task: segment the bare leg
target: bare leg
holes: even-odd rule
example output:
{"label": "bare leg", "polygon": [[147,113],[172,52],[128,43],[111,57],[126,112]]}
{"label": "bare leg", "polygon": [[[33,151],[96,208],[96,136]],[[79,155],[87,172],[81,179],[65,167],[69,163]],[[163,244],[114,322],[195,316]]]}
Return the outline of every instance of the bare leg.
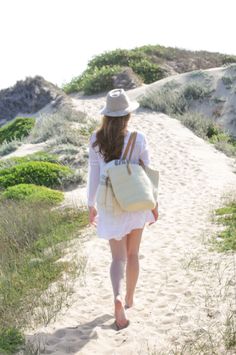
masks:
{"label": "bare leg", "polygon": [[128,325],[128,320],[126,316],[122,300],[121,295],[122,282],[124,277],[124,269],[126,261],[126,243],[127,235],[119,241],[112,239],[109,242],[111,250],[112,256],[112,261],[110,269],[110,273],[111,281],[113,289],[114,296],[115,312],[115,317],[118,328],[122,328]]}
{"label": "bare leg", "polygon": [[133,304],[133,298],[135,289],[139,274],[139,248],[141,240],[143,229],[133,229],[127,236],[127,255],[126,278],[126,295],[125,299],[127,308],[131,307]]}

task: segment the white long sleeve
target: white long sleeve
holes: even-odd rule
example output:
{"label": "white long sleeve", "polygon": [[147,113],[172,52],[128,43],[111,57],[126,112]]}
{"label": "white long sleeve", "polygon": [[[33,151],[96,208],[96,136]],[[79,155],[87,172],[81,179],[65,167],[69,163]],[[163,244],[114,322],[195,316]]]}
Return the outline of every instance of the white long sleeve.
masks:
{"label": "white long sleeve", "polygon": [[141,158],[145,166],[148,166],[150,163],[150,159],[148,143],[147,142],[146,137],[143,133],[143,139],[141,147],[140,156],[140,160]]}
{"label": "white long sleeve", "polygon": [[100,176],[100,170],[99,161],[96,153],[93,147],[92,146],[93,141],[91,136],[90,140],[89,149],[88,175],[87,188],[87,202],[88,206],[95,206],[96,197],[97,189],[99,184]]}

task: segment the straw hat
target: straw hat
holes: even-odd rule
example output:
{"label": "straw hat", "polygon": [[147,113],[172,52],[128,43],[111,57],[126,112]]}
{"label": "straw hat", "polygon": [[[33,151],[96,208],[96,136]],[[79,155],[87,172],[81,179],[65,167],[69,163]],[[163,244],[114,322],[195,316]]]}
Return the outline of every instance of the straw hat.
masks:
{"label": "straw hat", "polygon": [[133,111],[139,107],[139,103],[136,101],[130,101],[127,95],[124,90],[125,89],[115,89],[110,91],[109,91],[106,98],[106,104],[99,112],[104,115],[109,116],[115,117],[124,116]]}

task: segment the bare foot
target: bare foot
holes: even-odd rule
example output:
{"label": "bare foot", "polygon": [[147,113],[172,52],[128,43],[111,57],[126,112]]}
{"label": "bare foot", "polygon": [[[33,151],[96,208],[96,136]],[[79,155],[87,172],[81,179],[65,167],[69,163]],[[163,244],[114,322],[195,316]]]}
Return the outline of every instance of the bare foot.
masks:
{"label": "bare foot", "polygon": [[130,308],[133,306],[133,298],[129,298],[126,294],[125,301],[125,309]]}
{"label": "bare foot", "polygon": [[115,313],[116,325],[118,329],[122,329],[128,326],[129,325],[129,321],[126,316],[125,311],[120,295],[118,295],[115,300]]}

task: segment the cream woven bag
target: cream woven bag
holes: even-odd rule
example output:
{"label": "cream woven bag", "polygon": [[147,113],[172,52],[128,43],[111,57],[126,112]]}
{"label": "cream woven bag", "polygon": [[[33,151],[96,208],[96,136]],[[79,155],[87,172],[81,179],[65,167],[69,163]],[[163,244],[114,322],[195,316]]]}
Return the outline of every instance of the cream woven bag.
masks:
{"label": "cream woven bag", "polygon": [[99,184],[96,199],[98,209],[102,209],[109,213],[111,213],[114,215],[118,215],[124,212],[121,208],[114,194],[111,183],[108,177],[102,174]]}
{"label": "cream woven bag", "polygon": [[136,164],[130,163],[131,158],[137,136],[137,132],[133,132],[131,135],[122,159],[126,159],[127,154],[130,147],[131,146],[129,157],[125,164],[116,165],[108,169],[108,174],[114,194],[121,208],[125,211],[130,212],[144,210],[151,210],[155,208],[157,199],[157,192],[159,180],[159,172],[144,166],[143,162],[140,159],[140,164]]}

